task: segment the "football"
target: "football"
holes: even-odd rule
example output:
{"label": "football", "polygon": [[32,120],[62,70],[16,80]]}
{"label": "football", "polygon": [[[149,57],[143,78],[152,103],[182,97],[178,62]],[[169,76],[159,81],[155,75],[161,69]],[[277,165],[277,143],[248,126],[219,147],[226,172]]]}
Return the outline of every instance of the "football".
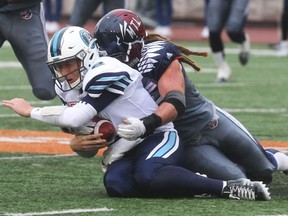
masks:
{"label": "football", "polygon": [[101,133],[104,135],[100,138],[106,139],[106,140],[110,145],[114,140],[115,138],[117,133],[115,128],[111,122],[110,120],[101,118],[97,116],[92,120],[96,123],[96,124],[94,128],[94,133]]}

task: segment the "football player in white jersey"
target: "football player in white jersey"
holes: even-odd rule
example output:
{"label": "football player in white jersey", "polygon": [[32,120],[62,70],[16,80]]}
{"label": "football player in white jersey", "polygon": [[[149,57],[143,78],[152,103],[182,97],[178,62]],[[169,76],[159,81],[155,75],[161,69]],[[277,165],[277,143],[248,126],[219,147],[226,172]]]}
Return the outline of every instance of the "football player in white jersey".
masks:
{"label": "football player in white jersey", "polygon": [[[255,182],[245,179],[241,179],[234,181],[224,181],[207,178],[196,174],[180,166],[183,153],[183,149],[172,123],[162,124],[157,122],[160,117],[153,113],[157,109],[157,105],[147,91],[142,86],[142,74],[112,57],[99,57],[95,42],[89,32],[82,28],[71,26],[56,32],[49,44],[48,57],[49,65],[54,74],[57,93],[64,102],[65,106],[54,106],[39,108],[33,107],[23,99],[15,98],[11,100],[3,100],[2,103],[24,117],[28,117],[57,126],[77,128],[87,125],[95,115],[107,118],[116,126],[123,121],[128,125],[139,121],[144,122],[142,130],[150,133],[144,133],[135,146],[121,158],[108,165],[104,178],[104,184],[108,195],[115,197],[163,197],[180,196],[191,197],[195,195],[208,194],[226,198],[253,200],[270,200],[269,191],[262,182]],[[156,129],[150,132],[149,127]],[[116,141],[113,145],[117,145]]]}
{"label": "football player in white jersey", "polygon": [[[173,120],[176,129],[185,146],[185,167],[195,172],[205,174],[209,177],[223,180],[243,178],[264,181],[268,183],[272,181],[272,175],[274,171],[288,171],[288,158],[283,152],[277,152],[265,151],[261,145],[239,121],[209,100],[200,93],[188,77],[182,64],[187,63],[197,70],[200,69],[186,56],[192,54],[199,54],[186,49],[162,38],[154,34],[147,35],[143,24],[139,16],[131,11],[123,9],[118,9],[107,14],[96,24],[94,35],[101,50],[105,51],[109,56],[113,56],[125,63],[133,67],[137,67],[139,71],[143,76],[143,82],[144,86],[158,103],[160,107],[154,112],[161,117],[163,124]],[[119,135],[128,139],[132,139],[141,136],[135,128],[140,124],[136,124],[128,125],[120,124],[120,133],[123,126],[126,130]],[[128,127],[131,132],[127,134]]]}

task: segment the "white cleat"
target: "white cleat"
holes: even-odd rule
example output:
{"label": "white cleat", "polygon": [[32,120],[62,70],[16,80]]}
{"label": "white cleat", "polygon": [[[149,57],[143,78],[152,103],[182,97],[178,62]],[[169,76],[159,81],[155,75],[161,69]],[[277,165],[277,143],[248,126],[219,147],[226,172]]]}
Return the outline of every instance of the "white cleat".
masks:
{"label": "white cleat", "polygon": [[279,57],[284,57],[288,56],[288,41],[281,41],[279,44],[279,46],[277,50],[276,51],[276,55]]}
{"label": "white cleat", "polygon": [[219,64],[217,76],[217,78],[216,82],[220,83],[227,82],[227,81],[229,78],[231,74],[231,70],[230,67],[226,61],[224,61],[220,64]]}

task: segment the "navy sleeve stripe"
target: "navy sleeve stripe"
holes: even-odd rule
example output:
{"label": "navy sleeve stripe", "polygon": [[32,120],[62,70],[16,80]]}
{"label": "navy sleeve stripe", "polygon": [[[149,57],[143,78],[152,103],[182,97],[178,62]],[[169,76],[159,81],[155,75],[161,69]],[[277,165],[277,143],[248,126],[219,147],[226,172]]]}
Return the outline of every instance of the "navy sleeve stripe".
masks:
{"label": "navy sleeve stripe", "polygon": [[96,76],[92,79],[90,81],[85,88],[85,89],[88,93],[93,95],[96,97],[100,95],[101,95],[104,90],[108,90],[108,91],[119,94],[123,94],[125,90],[130,84],[132,81],[130,78],[129,74],[126,72],[116,72],[112,73],[108,73],[100,74]]}

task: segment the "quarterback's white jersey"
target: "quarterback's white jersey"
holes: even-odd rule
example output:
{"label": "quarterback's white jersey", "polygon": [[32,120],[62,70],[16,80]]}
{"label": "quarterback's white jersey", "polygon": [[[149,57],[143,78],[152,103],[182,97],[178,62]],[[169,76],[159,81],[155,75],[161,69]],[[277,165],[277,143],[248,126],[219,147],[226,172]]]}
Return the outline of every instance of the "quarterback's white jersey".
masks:
{"label": "quarterback's white jersey", "polygon": [[[150,95],[144,88],[142,84],[142,75],[137,71],[115,59],[110,57],[100,57],[94,64],[84,77],[82,89],[74,89],[70,91],[64,92],[57,88],[57,92],[60,98],[69,106],[73,105],[81,100],[83,104],[89,104],[97,111],[97,115],[110,120],[116,128],[121,122],[125,118],[129,117],[142,118],[151,114],[157,109],[157,105]],[[156,132],[169,130],[173,130],[173,123],[169,123],[156,129]],[[109,95],[115,95],[113,98],[109,97],[104,97],[105,92],[109,92]],[[106,105],[105,107],[99,106],[103,101]],[[91,104],[91,97],[93,102]]]}

